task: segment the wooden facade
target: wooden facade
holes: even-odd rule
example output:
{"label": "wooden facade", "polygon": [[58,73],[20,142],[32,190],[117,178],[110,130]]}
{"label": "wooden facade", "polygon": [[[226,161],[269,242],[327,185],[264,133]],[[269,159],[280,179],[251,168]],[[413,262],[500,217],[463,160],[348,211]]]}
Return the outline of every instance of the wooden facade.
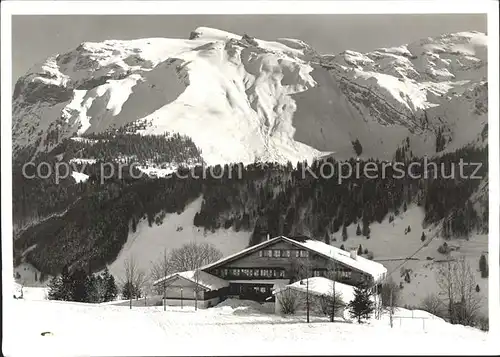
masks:
{"label": "wooden facade", "polygon": [[[264,244],[257,248],[230,259],[223,260],[218,264],[213,265],[203,271],[230,282],[228,295],[258,301],[270,301],[274,299],[272,292],[275,283],[279,282],[290,283],[306,277],[325,276],[332,260],[319,253],[294,244],[288,240],[273,240],[268,244]],[[337,273],[337,280],[348,285],[355,285],[362,281],[368,281],[372,278],[367,273],[355,270],[350,267],[339,262],[335,262],[334,266]],[[298,272],[297,266],[306,267],[307,271]]]}

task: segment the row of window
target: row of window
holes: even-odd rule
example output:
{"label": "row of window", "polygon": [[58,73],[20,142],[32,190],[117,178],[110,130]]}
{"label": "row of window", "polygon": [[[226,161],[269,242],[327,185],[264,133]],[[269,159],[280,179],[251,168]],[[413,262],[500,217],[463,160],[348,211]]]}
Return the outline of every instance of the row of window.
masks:
{"label": "row of window", "polygon": [[256,287],[253,287],[254,292],[257,293],[269,294],[270,292],[270,288],[268,287],[261,287],[263,286],[259,287],[255,286]]}
{"label": "row of window", "polygon": [[229,294],[232,295],[245,295],[260,294],[264,294],[268,295],[272,294],[272,287],[271,285],[265,286],[259,285],[261,286],[251,286],[236,284],[232,284],[230,285]]}
{"label": "row of window", "polygon": [[285,278],[285,270],[281,268],[270,269],[268,268],[230,268],[228,269],[224,268],[222,269],[215,269],[214,273],[222,278],[229,277],[256,278],[254,277],[277,278]]}
{"label": "row of window", "polygon": [[261,257],[288,258],[294,257],[295,258],[308,258],[309,256],[309,251],[305,250],[295,250],[287,249],[283,250],[277,249],[270,249],[266,250],[262,250],[258,252],[260,258]]}
{"label": "row of window", "polygon": [[[338,279],[351,279],[351,271],[344,269],[339,269],[336,271]],[[325,277],[326,273],[326,270],[322,269],[317,269],[313,270],[313,276],[316,277]]]}

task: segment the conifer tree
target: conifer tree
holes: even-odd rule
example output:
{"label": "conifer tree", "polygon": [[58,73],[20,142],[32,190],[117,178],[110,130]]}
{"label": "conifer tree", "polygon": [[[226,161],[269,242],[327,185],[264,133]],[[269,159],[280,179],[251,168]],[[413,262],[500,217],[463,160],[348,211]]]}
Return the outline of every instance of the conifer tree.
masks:
{"label": "conifer tree", "polygon": [[368,237],[370,236],[370,232],[369,223],[368,224],[367,220],[363,220],[363,228],[362,232],[363,236]]}
{"label": "conifer tree", "polygon": [[325,233],[324,241],[326,244],[330,244],[330,236],[327,230]]}
{"label": "conifer tree", "polygon": [[111,301],[115,299],[118,294],[118,289],[115,282],[114,276],[110,274],[108,268],[106,267],[103,273],[103,282],[105,285],[104,301]]}
{"label": "conifer tree", "polygon": [[59,298],[58,300],[71,301],[73,300],[73,282],[67,266],[64,266],[61,273],[61,287],[60,291]]}
{"label": "conifer tree", "polygon": [[356,319],[360,324],[362,319],[369,319],[371,316],[371,314],[374,310],[374,304],[370,297],[369,291],[366,286],[357,286],[354,290],[354,299],[348,304],[351,317]]}
{"label": "conifer tree", "polygon": [[76,268],[71,275],[72,297],[71,301],[83,302],[87,301],[88,296],[87,295],[87,290],[89,287],[88,279],[86,271],[80,268]]}
{"label": "conifer tree", "polygon": [[361,229],[359,223],[357,225],[356,231],[356,235],[359,236],[362,234]]}
{"label": "conifer tree", "polygon": [[426,236],[424,232],[422,232],[421,239],[422,242],[424,242],[426,238]]}
{"label": "conifer tree", "polygon": [[51,278],[48,284],[48,299],[51,300],[63,300],[62,297],[62,281],[61,277],[57,276],[53,276],[55,277]]}
{"label": "conifer tree", "polygon": [[362,245],[360,244],[358,248],[357,253],[358,255],[362,255],[363,253]]}
{"label": "conifer tree", "polygon": [[96,276],[93,274],[91,274],[86,277],[85,284],[85,300],[86,302],[95,303],[101,302],[101,300],[99,294],[99,286],[102,280],[100,276]]}
{"label": "conifer tree", "polygon": [[346,241],[348,237],[347,230],[345,225],[344,223],[342,230],[342,237],[343,241]]}
{"label": "conifer tree", "polygon": [[479,264],[479,268],[481,273],[481,277],[483,278],[487,278],[488,276],[488,267],[486,258],[484,254],[483,253],[480,257]]}

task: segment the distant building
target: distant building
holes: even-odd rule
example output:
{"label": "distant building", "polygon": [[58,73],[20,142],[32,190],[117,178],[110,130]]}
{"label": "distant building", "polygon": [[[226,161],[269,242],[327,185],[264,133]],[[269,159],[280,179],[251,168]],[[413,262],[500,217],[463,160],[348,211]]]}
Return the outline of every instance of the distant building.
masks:
{"label": "distant building", "polygon": [[[154,286],[165,284],[167,305],[194,304],[196,289],[198,292],[197,298],[199,307],[209,307],[228,297],[251,300],[262,302],[274,300],[273,291],[307,277],[325,277],[333,261],[338,283],[353,286],[363,283],[373,286],[379,285],[385,277],[387,270],[382,264],[372,261],[357,255],[356,250],[348,252],[319,241],[304,237],[297,237],[291,238],[279,236],[248,248],[200,268],[197,277],[194,271],[176,273],[155,281]],[[296,267],[307,261],[307,271],[298,275]]]}

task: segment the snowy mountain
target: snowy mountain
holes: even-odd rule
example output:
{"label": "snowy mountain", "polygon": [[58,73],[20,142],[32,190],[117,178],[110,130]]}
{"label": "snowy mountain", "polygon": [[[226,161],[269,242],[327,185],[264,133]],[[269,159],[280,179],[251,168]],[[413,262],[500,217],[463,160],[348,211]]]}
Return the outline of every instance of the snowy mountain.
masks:
{"label": "snowy mountain", "polygon": [[[390,159],[403,140],[410,137],[414,155],[433,154],[442,149],[457,148],[477,140],[487,121],[487,35],[476,32],[464,32],[425,39],[397,47],[377,49],[365,54],[347,50],[337,55],[321,55],[301,40],[285,39],[266,41],[203,27],[192,32],[189,40],[154,38],[125,41],[110,40],[99,43],[84,42],[71,52],[55,55],[35,66],[16,83],[13,99],[13,148],[15,155],[28,147],[42,152],[51,150],[65,138],[93,134],[126,127],[140,134],[160,135],[166,132],[178,133],[192,139],[208,164],[263,161],[293,162],[333,153],[340,159],[355,156],[352,142],[358,139],[365,151],[360,156]],[[436,134],[445,136],[445,144],[436,151]]]}

